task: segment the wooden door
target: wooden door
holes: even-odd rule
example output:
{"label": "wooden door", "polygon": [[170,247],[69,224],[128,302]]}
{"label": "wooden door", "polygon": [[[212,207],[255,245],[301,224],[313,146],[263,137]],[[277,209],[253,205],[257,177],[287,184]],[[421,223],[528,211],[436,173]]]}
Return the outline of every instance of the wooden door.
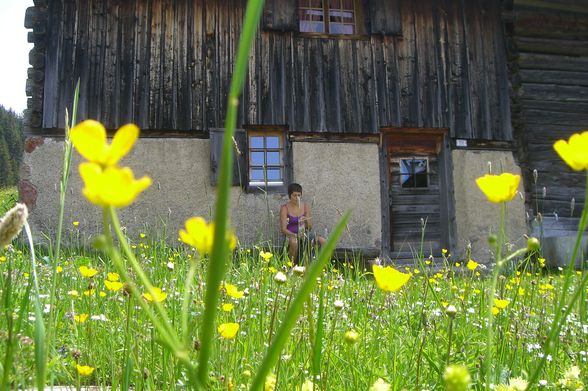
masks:
{"label": "wooden door", "polygon": [[402,258],[411,258],[420,253],[422,244],[423,256],[427,258],[430,254],[439,255],[441,248],[440,202],[440,189],[438,157],[436,154],[420,155],[397,153],[389,157],[389,185],[391,246],[393,252]]}

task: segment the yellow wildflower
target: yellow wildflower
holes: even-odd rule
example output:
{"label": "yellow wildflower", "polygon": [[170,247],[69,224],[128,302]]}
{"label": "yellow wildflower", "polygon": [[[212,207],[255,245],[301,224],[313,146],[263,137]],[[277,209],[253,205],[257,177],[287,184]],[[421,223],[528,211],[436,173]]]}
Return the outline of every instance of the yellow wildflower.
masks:
{"label": "yellow wildflower", "polygon": [[[185,230],[183,229],[179,231],[180,240],[196,249],[201,254],[210,253],[212,249],[214,240],[214,223],[208,223],[201,217],[192,217],[185,221]],[[237,240],[232,231],[226,232],[230,250],[234,250],[237,244]]]}
{"label": "yellow wildflower", "polygon": [[510,302],[509,300],[505,299],[496,299],[495,297],[494,302],[494,304],[497,308],[502,309],[506,308],[506,306],[508,306]]}
{"label": "yellow wildflower", "polygon": [[243,291],[239,291],[237,287],[234,285],[225,283],[224,286],[226,293],[229,296],[236,299],[239,299],[243,297],[244,293]]}
{"label": "yellow wildflower", "polygon": [[588,131],[583,131],[581,134],[577,133],[571,136],[568,141],[562,140],[556,141],[553,146],[555,150],[566,164],[576,171],[580,171],[588,169]]}
{"label": "yellow wildflower", "polygon": [[520,296],[524,296],[525,294],[525,289],[521,287],[519,287],[518,290],[518,295]]}
{"label": "yellow wildflower", "polygon": [[77,290],[71,290],[66,293],[70,296],[70,297],[75,298],[79,297],[79,294]]}
{"label": "yellow wildflower", "polygon": [[95,289],[89,289],[85,291],[82,293],[86,296],[93,296],[95,292]]}
{"label": "yellow wildflower", "polygon": [[79,225],[79,221],[74,221],[72,222],[73,226],[78,227]]}
{"label": "yellow wildflower", "polygon": [[477,262],[471,259],[469,260],[468,261],[466,266],[469,270],[473,271],[477,269],[476,268],[480,265]]}
{"label": "yellow wildflower", "polygon": [[4,256],[0,256],[0,263],[5,262],[6,261],[6,257]]}
{"label": "yellow wildflower", "polygon": [[220,325],[219,324],[218,329],[217,329],[222,338],[227,339],[234,339],[239,329],[239,324],[237,323],[224,323]]}
{"label": "yellow wildflower", "polygon": [[229,312],[233,310],[234,306],[234,305],[230,303],[226,303],[222,305],[222,310],[226,312]]}
{"label": "yellow wildflower", "polygon": [[119,290],[123,287],[123,283],[116,281],[104,280],[104,284],[107,289],[111,291],[115,292]]}
{"label": "yellow wildflower", "polygon": [[270,252],[260,251],[259,255],[266,261],[269,261],[273,256],[274,255]]}
{"label": "yellow wildflower", "polygon": [[500,309],[496,307],[492,307],[492,313],[493,315],[497,315],[500,311]]}
{"label": "yellow wildflower", "polygon": [[107,280],[110,281],[114,282],[115,281],[119,281],[120,278],[118,273],[112,272],[108,272],[107,275]]}
{"label": "yellow wildflower", "polygon": [[264,391],[274,391],[276,387],[277,378],[276,377],[274,374],[270,374],[266,377],[264,385]]}
{"label": "yellow wildflower", "polygon": [[391,267],[384,267],[377,265],[373,265],[372,270],[377,284],[379,288],[385,291],[390,292],[396,292],[402,288],[408,281],[412,275],[400,272],[395,269]]}
{"label": "yellow wildflower", "polygon": [[105,298],[107,294],[105,293],[107,292],[101,291],[99,292],[99,296],[103,298],[104,296]]}
{"label": "yellow wildflower", "polygon": [[85,313],[77,315],[74,315],[74,321],[79,323],[83,323],[88,319],[89,315]]}
{"label": "yellow wildflower", "polygon": [[83,277],[92,278],[99,272],[95,269],[84,265],[78,268],[79,271]]}
{"label": "yellow wildflower", "polygon": [[482,177],[476,178],[476,183],[480,189],[485,195],[490,202],[499,203],[510,201],[515,197],[521,178],[520,175],[516,175],[509,173],[504,173],[500,175],[492,175],[488,174]]}
{"label": "yellow wildflower", "polygon": [[164,292],[160,289],[162,288],[154,287],[153,290],[154,296],[150,295],[152,294],[148,292],[143,293],[143,298],[150,302],[161,302],[165,300],[168,294]]}
{"label": "yellow wildflower", "polygon": [[545,266],[545,258],[538,258],[539,266],[542,268],[546,267]]}
{"label": "yellow wildflower", "polygon": [[90,376],[94,371],[96,369],[90,366],[76,364],[76,368],[79,375],[82,376]]}
{"label": "yellow wildflower", "polygon": [[80,154],[89,161],[104,166],[113,166],[131,150],[139,135],[139,128],[133,124],[127,124],[118,129],[113,139],[111,144],[108,144],[106,130],[100,122],[93,120],[85,120],[71,129],[70,136],[72,143]]}
{"label": "yellow wildflower", "polygon": [[119,208],[125,207],[129,205],[146,189],[152,184],[151,178],[145,176],[139,179],[135,179],[133,171],[127,167],[108,167],[104,169],[97,164],[85,162],[80,164],[79,169],[80,175],[84,183],[83,194],[91,203],[101,206],[113,206]]}
{"label": "yellow wildflower", "polygon": [[63,267],[61,266],[57,266],[56,269],[56,273],[62,273],[63,271]]}

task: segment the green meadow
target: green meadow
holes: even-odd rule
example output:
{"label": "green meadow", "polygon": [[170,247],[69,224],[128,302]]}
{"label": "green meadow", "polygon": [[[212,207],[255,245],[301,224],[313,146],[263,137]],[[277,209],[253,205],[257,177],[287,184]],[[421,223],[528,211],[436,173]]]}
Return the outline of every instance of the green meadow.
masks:
{"label": "green meadow", "polygon": [[[416,256],[410,265],[394,265],[378,259],[362,259],[359,254],[333,255],[350,213],[346,212],[314,260],[304,256],[302,265],[294,266],[285,254],[268,245],[241,246],[232,230],[228,209],[232,172],[232,142],[249,51],[264,3],[252,0],[248,5],[229,95],[213,222],[196,216],[186,221],[176,248],[150,239],[149,235],[126,236],[116,211],[133,203],[157,178],[135,178],[132,167],[120,167],[119,161],[132,149],[140,131],[133,125],[124,125],[109,142],[104,127],[97,121],[76,122],[77,91],[64,139],[64,153],[56,236],[47,238],[48,247],[40,247],[32,241],[23,204],[11,209],[0,224],[0,389],[5,390],[65,386],[72,389],[171,390],[422,390],[582,390],[588,379],[588,271],[575,269],[571,260],[556,260],[571,266],[548,270],[538,239],[530,238],[526,247],[509,249],[505,226],[507,205],[517,194],[521,176],[510,174],[486,175],[476,180],[479,188],[500,215],[499,231],[488,239],[491,261],[454,257],[447,249],[439,259]],[[70,173],[79,171],[84,184],[83,193],[90,207],[103,210],[103,232],[95,236],[93,248],[72,248],[62,236],[82,237],[77,225],[63,226]],[[588,131],[557,142],[554,150],[584,181],[588,167]],[[15,188],[0,190],[0,210],[3,214],[17,201]],[[576,259],[588,218],[585,203],[572,258]],[[70,167],[74,147],[84,160],[80,167]]]}

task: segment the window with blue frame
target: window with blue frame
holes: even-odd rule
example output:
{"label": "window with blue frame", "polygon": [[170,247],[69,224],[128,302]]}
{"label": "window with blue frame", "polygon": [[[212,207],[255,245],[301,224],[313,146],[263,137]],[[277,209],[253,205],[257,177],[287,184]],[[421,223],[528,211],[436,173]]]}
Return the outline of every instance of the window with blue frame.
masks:
{"label": "window with blue frame", "polygon": [[285,150],[284,133],[281,131],[260,131],[250,130],[247,132],[248,144],[248,182],[250,187],[259,187],[263,188],[275,186],[283,186],[285,181]]}

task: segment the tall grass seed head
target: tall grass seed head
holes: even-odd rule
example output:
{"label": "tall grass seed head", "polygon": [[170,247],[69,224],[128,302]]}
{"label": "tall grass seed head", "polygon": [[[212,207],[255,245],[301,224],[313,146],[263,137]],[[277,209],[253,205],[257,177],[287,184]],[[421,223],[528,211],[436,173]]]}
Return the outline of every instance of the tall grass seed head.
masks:
{"label": "tall grass seed head", "polygon": [[9,210],[0,221],[0,249],[2,249],[6,246],[11,243],[14,238],[16,238],[21,231],[28,217],[28,209],[26,205],[22,203],[17,203],[14,207]]}
{"label": "tall grass seed head", "polygon": [[391,391],[392,389],[391,385],[383,380],[382,378],[378,378],[372,385],[369,389],[369,391]]}
{"label": "tall grass seed head", "polygon": [[287,282],[287,276],[282,272],[277,272],[274,276],[274,282],[281,285]]}
{"label": "tall grass seed head", "polygon": [[356,343],[359,339],[359,334],[354,330],[348,330],[344,335],[344,341],[349,344],[351,345]]}
{"label": "tall grass seed head", "polygon": [[469,388],[471,381],[471,376],[468,370],[464,365],[458,364],[447,366],[444,372],[443,377],[445,384],[445,391],[465,391]]}

